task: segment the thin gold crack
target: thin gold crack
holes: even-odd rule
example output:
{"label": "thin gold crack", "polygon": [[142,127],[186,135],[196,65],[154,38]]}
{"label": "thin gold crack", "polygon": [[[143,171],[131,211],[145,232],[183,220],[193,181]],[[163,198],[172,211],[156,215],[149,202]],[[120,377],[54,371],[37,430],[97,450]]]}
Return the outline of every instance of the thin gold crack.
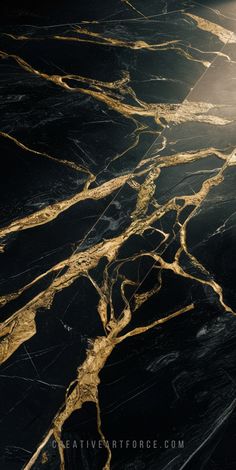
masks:
{"label": "thin gold crack", "polygon": [[68,41],[74,41],[90,43],[97,45],[120,47],[122,47],[135,50],[144,49],[152,51],[163,50],[167,50],[170,46],[170,48],[175,44],[179,43],[179,40],[171,40],[156,44],[150,44],[145,41],[141,40],[133,41],[125,41],[121,39],[103,36],[102,34],[95,32],[90,31],[84,28],[78,27],[74,31],[79,34],[83,35],[88,37],[64,36],[56,35],[51,38],[54,39]]}
{"label": "thin gold crack", "polygon": [[96,402],[97,418],[97,424],[98,432],[102,440],[104,446],[107,450],[107,460],[104,467],[103,466],[103,470],[110,470],[110,465],[112,457],[111,448],[110,450],[109,442],[106,440],[102,430],[101,415],[101,414],[99,402],[98,398]]}
{"label": "thin gold crack", "polygon": [[117,343],[119,343],[130,337],[144,333],[149,330],[159,325],[161,325],[171,320],[172,319],[177,317],[181,315],[194,309],[194,304],[190,304],[190,305],[179,310],[163,318],[161,318],[155,321],[149,325],[141,327],[138,327],[122,336],[118,337],[117,339]]}
{"label": "thin gold crack", "polygon": [[[83,27],[77,27],[72,31],[84,36],[88,37],[65,36],[59,35],[54,35],[48,38],[63,41],[70,41],[90,43],[97,45],[120,47],[137,50],[141,49],[145,49],[149,50],[154,51],[164,48],[166,51],[166,46],[170,46],[176,44],[180,42],[180,40],[170,40],[162,43],[154,44],[150,44],[145,41],[141,40],[133,41],[127,41],[120,39],[104,36],[100,33],[91,31]],[[31,41],[34,40],[46,40],[43,38],[32,38],[28,36],[18,36],[11,34],[5,33],[5,35],[16,41],[27,40]]]}
{"label": "thin gold crack", "polygon": [[[95,45],[99,45],[113,47],[119,47],[131,49],[136,50],[162,51],[173,50],[178,54],[182,55],[186,59],[192,61],[201,63],[205,67],[209,67],[211,63],[207,61],[194,57],[190,52],[185,50],[183,45],[181,44],[181,40],[177,39],[154,44],[150,44],[143,40],[131,41],[125,41],[121,39],[103,36],[101,33],[89,31],[87,28],[78,27],[73,30],[77,33],[83,36],[81,37],[73,36],[69,36],[55,35],[50,37],[50,39],[68,42],[68,41],[86,43],[90,43]],[[33,38],[25,36],[15,36],[11,34],[5,34],[12,39],[17,40],[44,40],[44,38]],[[206,51],[202,51],[199,49],[191,47],[192,50],[200,53],[209,54],[217,54],[217,52]]]}
{"label": "thin gold crack", "polygon": [[[195,58],[189,51],[184,49],[180,39],[170,40],[162,43],[150,44],[143,40],[129,41],[111,37],[104,36],[102,33],[91,31],[84,27],[78,26],[71,30],[81,36],[71,36],[57,35],[49,36],[49,39],[63,41],[70,41],[86,43],[90,43],[96,45],[122,47],[135,50],[142,49],[153,51],[173,49],[188,60],[199,62],[205,67],[209,67],[211,63],[210,62]],[[184,12],[184,14],[194,20],[197,25],[197,27],[210,33],[216,36],[225,44],[228,42],[232,43],[236,42],[236,36],[233,32],[222,27],[215,23],[209,21],[190,13]],[[44,38],[27,36],[25,35],[16,35],[9,33],[4,33],[5,36],[17,41],[41,41],[46,39]],[[194,51],[204,54],[211,54],[223,56],[231,61],[229,56],[219,51],[203,51],[194,47],[190,43],[189,48]],[[126,0],[121,0],[127,3]]]}
{"label": "thin gold crack", "polygon": [[124,3],[133,10],[139,15],[145,19],[147,19],[147,18],[142,12],[137,9],[132,4],[129,0],[121,0],[122,3]]}
{"label": "thin gold crack", "polygon": [[73,169],[74,170],[86,173],[90,174],[89,175],[89,180],[87,183],[87,185],[92,182],[95,178],[90,171],[86,168],[73,162],[66,160],[61,160],[54,157],[44,152],[41,152],[30,148],[17,139],[11,135],[2,131],[0,131],[0,136],[12,141],[18,146],[24,150],[31,153],[35,155],[42,156],[53,161],[53,162],[67,166]]}

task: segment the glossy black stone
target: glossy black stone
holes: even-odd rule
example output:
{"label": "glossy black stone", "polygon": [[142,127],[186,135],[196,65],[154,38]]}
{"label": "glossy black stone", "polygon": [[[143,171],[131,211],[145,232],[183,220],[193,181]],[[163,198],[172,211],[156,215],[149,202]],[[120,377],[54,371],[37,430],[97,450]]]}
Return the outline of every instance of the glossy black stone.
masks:
{"label": "glossy black stone", "polygon": [[[0,410],[0,467],[6,470],[76,470],[122,469],[127,470],[234,470],[236,457],[233,438],[235,423],[235,255],[236,104],[235,99],[236,57],[236,2],[216,0],[194,2],[167,0],[140,2],[115,0],[52,2],[44,5],[23,0],[18,6],[11,3],[2,7],[0,41],[0,142],[1,156],[0,189],[0,301],[1,313],[0,336],[0,386],[2,399]],[[60,436],[65,448],[60,457],[57,441]],[[95,349],[100,340],[105,342],[105,348]],[[129,320],[116,332],[129,313]],[[105,440],[109,442],[111,455],[106,447]]]}

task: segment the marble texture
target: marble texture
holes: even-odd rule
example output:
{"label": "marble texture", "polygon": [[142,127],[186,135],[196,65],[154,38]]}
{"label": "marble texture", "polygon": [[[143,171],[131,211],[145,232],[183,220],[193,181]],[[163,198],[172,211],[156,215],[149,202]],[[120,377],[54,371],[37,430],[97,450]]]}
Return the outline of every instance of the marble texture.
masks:
{"label": "marble texture", "polygon": [[[235,338],[236,332],[235,258],[236,113],[236,1],[219,1],[125,0],[53,2],[47,5],[23,3],[2,8],[0,40],[0,144],[1,150],[0,197],[0,300],[1,312],[0,339],[1,439],[0,466],[5,470],[72,470],[76,469],[175,470],[231,470],[235,468],[234,428],[236,400]],[[143,446],[112,444],[120,441],[145,442]],[[93,447],[77,445],[82,442],[101,442]],[[155,447],[144,446],[148,442],[155,442]]]}

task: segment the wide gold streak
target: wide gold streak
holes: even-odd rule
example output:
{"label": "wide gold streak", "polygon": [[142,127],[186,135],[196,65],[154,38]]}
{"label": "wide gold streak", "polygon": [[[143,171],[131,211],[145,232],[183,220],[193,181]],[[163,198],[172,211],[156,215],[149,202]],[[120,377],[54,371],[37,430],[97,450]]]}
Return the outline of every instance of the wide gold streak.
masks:
{"label": "wide gold streak", "polygon": [[195,15],[191,13],[185,12],[184,14],[189,17],[193,19],[197,24],[198,28],[202,30],[210,33],[218,37],[219,40],[225,44],[229,42],[230,43],[236,43],[236,35],[231,31],[215,23],[211,22],[210,21]]}
{"label": "wide gold streak", "polygon": [[[98,386],[100,382],[99,375],[107,360],[117,344],[124,340],[128,336],[118,337],[119,333],[127,326],[131,319],[131,312],[128,304],[120,319],[113,323],[112,329],[107,337],[99,337],[94,340],[87,352],[87,356],[83,364],[78,368],[77,375],[77,379],[68,387],[66,396],[65,403],[54,419],[51,428],[41,442],[28,463],[24,466],[24,470],[30,470],[33,466],[47,443],[52,436],[61,436],[61,431],[65,422],[75,410],[80,410],[85,402],[94,402],[98,407]],[[143,333],[149,329],[153,328],[159,324],[164,323],[180,315],[193,309],[195,305],[191,304],[176,312],[148,326],[139,331],[135,329],[132,334],[139,334]],[[63,445],[60,439],[56,438],[59,446],[59,452],[61,456],[61,461],[60,470],[65,470],[65,464],[63,454]],[[108,453],[108,458],[104,470],[110,470],[111,454],[109,447],[107,447]],[[101,429],[101,422],[99,417],[98,422],[98,429],[105,446],[105,439]],[[71,393],[70,391],[71,386],[76,384]],[[132,332],[128,335],[131,336]]]}
{"label": "wide gold streak", "polygon": [[121,176],[113,179],[98,186],[92,189],[85,189],[71,198],[49,205],[42,209],[30,215],[16,220],[7,226],[0,229],[0,238],[6,237],[8,235],[12,233],[17,232],[38,226],[46,224],[57,218],[60,214],[67,210],[71,207],[79,202],[87,200],[87,199],[98,200],[106,197],[124,185],[130,175]]}
{"label": "wide gold streak", "polygon": [[[207,123],[214,125],[225,125],[231,122],[230,120],[207,114],[210,110],[219,107],[209,103],[199,102],[189,102],[186,100],[181,104],[171,104],[167,103],[163,104],[146,103],[137,98],[135,94],[131,88],[126,86],[130,78],[126,74],[121,80],[113,82],[103,82],[87,78],[72,74],[62,75],[49,75],[35,69],[23,59],[16,55],[6,53],[0,50],[0,57],[5,58],[10,58],[16,61],[18,65],[28,72],[54,84],[70,92],[77,92],[88,95],[105,104],[110,108],[128,118],[132,118],[134,116],[153,117],[156,123],[164,127],[160,119],[165,119],[166,122],[173,122],[180,123],[193,121]],[[137,105],[129,105],[124,102],[124,92],[130,95],[136,100]],[[89,88],[73,87],[68,84],[70,80],[81,82],[89,85]],[[115,90],[120,92],[120,98],[117,98],[117,92],[116,95],[108,90]]]}

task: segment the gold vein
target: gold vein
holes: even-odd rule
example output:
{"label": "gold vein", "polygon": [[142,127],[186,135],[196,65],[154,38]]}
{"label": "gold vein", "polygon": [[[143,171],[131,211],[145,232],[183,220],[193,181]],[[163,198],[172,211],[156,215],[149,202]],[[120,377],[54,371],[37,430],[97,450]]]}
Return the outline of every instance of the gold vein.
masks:
{"label": "gold vein", "polygon": [[97,200],[103,199],[122,187],[130,176],[129,173],[128,175],[124,175],[112,179],[92,189],[85,189],[68,199],[49,205],[42,209],[29,215],[11,222],[9,225],[0,229],[0,238],[3,238],[12,233],[24,230],[46,224],[57,218],[62,213],[77,203],[88,199]]}
{"label": "gold vein", "polygon": [[[212,109],[219,108],[222,106],[216,106],[210,103],[200,102],[189,102],[186,100],[181,104],[162,104],[146,103],[137,98],[133,90],[127,86],[130,77],[127,74],[120,80],[113,82],[103,82],[73,74],[62,75],[49,75],[35,69],[23,59],[16,55],[6,53],[0,50],[0,57],[13,59],[18,65],[28,72],[65,89],[70,92],[77,92],[88,95],[105,104],[110,108],[128,118],[135,116],[153,117],[156,123],[163,127],[161,120],[163,117],[167,123],[171,122],[180,123],[193,121],[207,123],[214,125],[226,125],[232,121],[212,115],[205,114]],[[76,87],[72,87],[66,82],[71,80],[86,83],[91,86],[95,89]],[[129,94],[137,102],[138,106],[127,104],[123,102],[124,94]],[[120,91],[121,96],[120,99],[109,90],[113,90]]]}
{"label": "gold vein", "polygon": [[86,168],[73,162],[66,160],[61,160],[50,155],[44,152],[41,152],[33,149],[27,146],[20,141],[16,138],[8,133],[6,133],[2,131],[0,131],[0,136],[1,136],[13,142],[18,146],[24,150],[33,154],[36,155],[42,156],[55,162],[58,164],[61,164],[69,167],[73,169],[74,170],[86,173],[90,174],[89,181],[90,182],[94,180],[94,175],[92,175],[90,171]]}
{"label": "gold vein", "polygon": [[[79,410],[87,402],[94,402],[98,407],[98,386],[100,382],[99,375],[108,358],[117,344],[126,339],[127,335],[118,337],[119,333],[127,326],[131,318],[131,312],[128,304],[123,312],[122,317],[114,325],[107,337],[99,337],[95,339],[88,350],[86,359],[82,365],[78,368],[76,381],[72,382],[77,384],[70,393],[71,384],[68,388],[68,392],[66,396],[65,403],[54,418],[51,428],[42,441],[32,456],[29,462],[24,466],[24,470],[30,470],[37,460],[41,452],[49,440],[53,435],[57,439],[59,447],[59,451],[61,459],[60,470],[65,470],[63,446],[62,441],[55,436],[61,436],[61,432],[63,425],[75,410]],[[158,320],[151,325],[144,327],[139,333],[138,329],[133,330],[133,334],[138,334],[143,333],[149,329],[166,322],[189,311],[193,310],[195,304],[191,304],[174,313],[169,315],[164,318]],[[109,447],[107,447],[108,453],[108,458],[103,470],[110,470],[111,454]],[[105,446],[106,441],[101,429],[100,411],[99,409],[98,429]],[[128,335],[132,337],[132,332]]]}
{"label": "gold vein", "polygon": [[236,43],[236,35],[231,31],[217,24],[205,19],[195,15],[194,14],[185,12],[184,15],[189,17],[193,19],[197,25],[200,30],[206,31],[216,36],[219,40],[225,44],[229,42],[230,43]]}

